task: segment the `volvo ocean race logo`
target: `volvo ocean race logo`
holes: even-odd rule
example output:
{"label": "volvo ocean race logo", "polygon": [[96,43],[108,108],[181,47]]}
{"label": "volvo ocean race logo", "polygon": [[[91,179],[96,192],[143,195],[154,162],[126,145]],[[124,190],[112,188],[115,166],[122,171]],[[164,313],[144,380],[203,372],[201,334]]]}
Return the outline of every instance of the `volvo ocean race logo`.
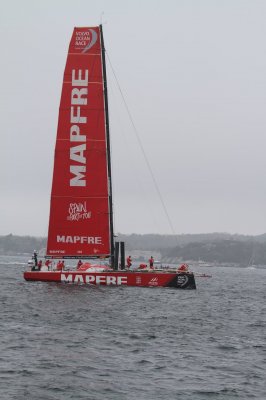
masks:
{"label": "volvo ocean race logo", "polygon": [[70,221],[77,221],[89,219],[91,218],[91,211],[87,211],[87,209],[86,202],[82,203],[70,203],[69,206],[68,210],[69,214],[67,217],[67,220]]}
{"label": "volvo ocean race logo", "polygon": [[86,53],[89,49],[91,49],[96,42],[97,40],[97,36],[98,36],[96,31],[90,28],[89,30],[83,31],[78,30],[76,31],[75,44],[75,48],[78,49],[82,50],[82,53]]}
{"label": "volvo ocean race logo", "polygon": [[182,287],[186,285],[188,281],[188,276],[186,275],[181,274],[183,275],[177,275],[177,285]]}

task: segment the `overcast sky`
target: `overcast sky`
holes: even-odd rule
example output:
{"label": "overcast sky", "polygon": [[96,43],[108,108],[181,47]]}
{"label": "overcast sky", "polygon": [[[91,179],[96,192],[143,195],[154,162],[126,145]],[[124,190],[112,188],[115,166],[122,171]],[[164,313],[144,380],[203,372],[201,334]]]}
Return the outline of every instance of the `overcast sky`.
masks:
{"label": "overcast sky", "polygon": [[[1,71],[0,75],[1,131],[1,181],[0,234],[47,236],[54,149],[63,75],[68,47],[74,26],[96,26],[102,19],[106,48],[165,204],[170,219],[176,233],[226,232],[256,235],[266,231],[266,0],[96,0],[22,0],[0,0],[0,21]],[[114,191],[115,231],[125,233],[172,233],[162,205],[156,191],[133,128],[127,115],[109,65],[107,65],[111,130]]]}

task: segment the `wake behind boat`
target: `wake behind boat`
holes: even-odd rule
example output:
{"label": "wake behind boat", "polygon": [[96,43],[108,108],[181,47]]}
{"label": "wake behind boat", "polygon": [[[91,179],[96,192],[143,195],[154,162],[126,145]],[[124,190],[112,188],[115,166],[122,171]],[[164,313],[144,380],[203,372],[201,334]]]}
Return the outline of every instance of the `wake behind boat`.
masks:
{"label": "wake behind boat", "polygon": [[[149,269],[130,271],[125,270],[125,247],[122,241],[120,253],[119,244],[114,241],[111,168],[108,102],[104,44],[102,26],[89,28],[75,28],[70,42],[64,77],[59,113],[50,208],[50,215],[46,259],[67,259],[96,260],[96,264],[82,262],[81,268],[70,270],[56,270],[37,268],[37,255],[34,256],[34,269],[24,273],[24,278],[29,281],[45,281],[107,285],[144,286],[164,286],[188,289],[196,289],[194,274],[185,270],[161,271]],[[102,267],[97,260],[109,260],[109,266]]]}

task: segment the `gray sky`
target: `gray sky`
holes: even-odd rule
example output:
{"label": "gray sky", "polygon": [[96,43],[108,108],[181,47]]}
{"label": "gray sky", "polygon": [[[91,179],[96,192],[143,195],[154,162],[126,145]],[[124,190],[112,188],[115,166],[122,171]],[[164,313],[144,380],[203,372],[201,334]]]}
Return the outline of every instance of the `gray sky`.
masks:
{"label": "gray sky", "polygon": [[[63,75],[68,47],[74,26],[91,26],[99,24],[102,16],[106,48],[135,123],[176,233],[224,232],[248,234],[266,233],[266,128],[266,1],[252,0],[105,0],[47,0],[43,1],[29,0],[0,0],[0,22],[1,68],[0,80],[1,140],[1,185],[0,234],[47,235],[54,148]],[[114,189],[115,231],[125,233],[172,233],[122,102],[109,66],[107,65],[108,78]]]}

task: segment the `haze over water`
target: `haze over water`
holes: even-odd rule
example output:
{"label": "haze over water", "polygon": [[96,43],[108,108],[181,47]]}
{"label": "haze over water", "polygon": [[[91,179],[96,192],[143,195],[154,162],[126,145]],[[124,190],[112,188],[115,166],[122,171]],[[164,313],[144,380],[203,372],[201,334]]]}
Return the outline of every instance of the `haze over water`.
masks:
{"label": "haze over water", "polygon": [[24,282],[22,276],[23,266],[16,263],[22,258],[2,256],[0,260],[1,281],[0,368],[0,384],[1,398],[8,400],[66,400],[70,399],[95,400],[110,399],[114,400],[187,399],[203,400],[208,399],[253,399],[262,400],[266,398],[265,380],[266,372],[265,306],[266,294],[265,287],[266,269],[216,268],[201,268],[200,272],[212,273],[212,278],[197,278],[197,291],[189,291],[161,288],[96,287]]}

